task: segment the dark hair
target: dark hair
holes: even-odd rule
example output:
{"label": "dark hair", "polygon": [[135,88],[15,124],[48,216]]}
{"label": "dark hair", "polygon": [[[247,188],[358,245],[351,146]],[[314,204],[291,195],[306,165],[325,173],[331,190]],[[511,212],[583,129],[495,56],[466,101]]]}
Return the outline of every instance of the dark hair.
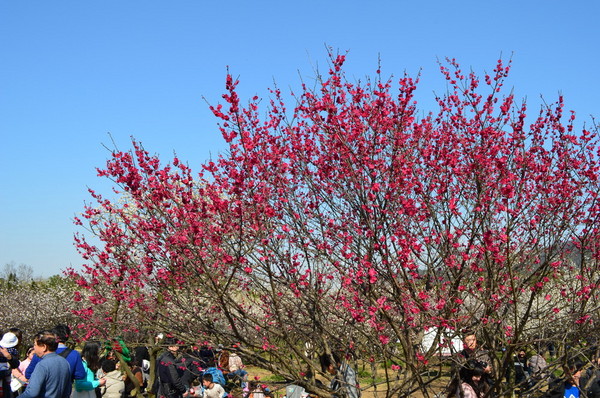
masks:
{"label": "dark hair", "polygon": [[459,374],[462,381],[469,383],[472,381],[472,376],[482,376],[484,373],[484,364],[478,361],[474,360],[468,360],[460,369]]}
{"label": "dark hair", "polygon": [[104,373],[108,373],[113,371],[116,370],[116,361],[115,361],[111,359],[104,359],[101,366],[102,370]]}
{"label": "dark hair", "polygon": [[319,358],[320,365],[323,372],[326,372],[329,366],[331,365],[335,366],[340,364],[341,360],[340,354],[336,352],[332,352],[330,355],[326,353],[323,353]]}
{"label": "dark hair", "polygon": [[82,350],[81,355],[85,361],[87,365],[87,367],[95,373],[100,367],[100,358],[99,353],[101,347],[99,343],[95,342],[86,342]]}
{"label": "dark hair", "polygon": [[580,371],[585,365],[585,363],[579,359],[573,359],[575,360],[571,360],[568,362],[568,366],[569,370],[574,371]]}
{"label": "dark hair", "polygon": [[58,324],[53,328],[53,332],[57,335],[58,340],[63,343],[65,343],[68,339],[69,338],[71,333],[70,329],[67,325],[63,324]]}
{"label": "dark hair", "polygon": [[[459,372],[462,382],[469,384],[474,390],[478,397],[482,397],[486,394],[489,389],[487,383],[483,378],[487,364],[476,360],[469,360],[462,366]],[[475,382],[473,379],[474,376],[478,376],[482,377],[479,382]]]}
{"label": "dark hair", "polygon": [[56,334],[49,330],[44,330],[37,333],[34,338],[35,345],[45,345],[50,352],[55,352],[58,347],[58,342]]}
{"label": "dark hair", "polygon": [[202,379],[204,380],[202,381],[207,381],[212,383],[213,382],[213,378],[212,374],[206,373],[204,373]]}

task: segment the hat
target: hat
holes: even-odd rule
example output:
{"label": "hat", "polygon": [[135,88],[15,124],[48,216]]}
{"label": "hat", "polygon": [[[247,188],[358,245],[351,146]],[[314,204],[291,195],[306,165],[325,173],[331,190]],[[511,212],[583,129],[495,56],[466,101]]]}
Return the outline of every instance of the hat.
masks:
{"label": "hat", "polygon": [[17,337],[14,333],[8,332],[6,333],[5,333],[0,341],[0,346],[4,348],[10,348],[15,347],[18,343],[18,339]]}

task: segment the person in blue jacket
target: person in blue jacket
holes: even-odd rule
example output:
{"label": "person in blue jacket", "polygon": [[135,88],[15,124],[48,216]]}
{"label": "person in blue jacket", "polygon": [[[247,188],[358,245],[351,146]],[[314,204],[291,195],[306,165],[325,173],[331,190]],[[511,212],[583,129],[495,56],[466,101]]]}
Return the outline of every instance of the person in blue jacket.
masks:
{"label": "person in blue jacket", "polygon": [[27,387],[23,393],[18,396],[23,398],[66,398],[70,397],[72,387],[71,372],[69,362],[55,352],[58,347],[56,336],[52,331],[41,331],[34,337],[34,349],[35,353],[39,359],[37,365],[30,378]]}
{"label": "person in blue jacket", "polygon": [[[86,378],[86,371],[83,365],[81,356],[78,351],[68,348],[65,344],[70,335],[70,328],[66,325],[59,324],[51,331],[57,336],[58,344],[56,351],[57,354],[65,358],[68,362],[70,366],[72,380],[80,380]],[[42,359],[35,354],[25,372],[25,377],[29,379],[38,363]]]}

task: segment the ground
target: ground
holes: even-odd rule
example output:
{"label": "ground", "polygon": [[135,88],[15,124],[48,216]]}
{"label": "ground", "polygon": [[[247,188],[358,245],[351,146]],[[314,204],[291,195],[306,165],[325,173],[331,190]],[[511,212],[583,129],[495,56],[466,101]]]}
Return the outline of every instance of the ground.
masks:
{"label": "ground", "polygon": [[[278,398],[285,396],[285,388],[286,384],[275,381],[275,379],[269,371],[255,367],[249,366],[246,368],[250,380],[257,378],[271,389],[275,391],[274,396]],[[362,398],[376,398],[374,387],[366,390],[362,391]],[[435,389],[442,393],[449,381],[446,379],[440,379],[440,381],[435,385],[440,387]],[[385,392],[381,392],[381,386],[379,389],[378,398],[381,398],[385,396]],[[424,396],[420,393],[415,393],[412,397],[421,398]]]}

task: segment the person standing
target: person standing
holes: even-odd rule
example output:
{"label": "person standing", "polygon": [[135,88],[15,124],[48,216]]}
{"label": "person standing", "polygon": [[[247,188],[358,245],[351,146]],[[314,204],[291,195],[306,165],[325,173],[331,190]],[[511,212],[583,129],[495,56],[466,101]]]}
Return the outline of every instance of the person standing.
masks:
{"label": "person standing", "polygon": [[478,363],[478,367],[481,367],[484,371],[481,380],[489,386],[493,386],[494,382],[492,374],[492,361],[488,351],[482,348],[478,343],[477,338],[474,331],[469,330],[463,331],[463,350],[458,353],[458,364],[461,368],[467,361],[474,361]]}
{"label": "person standing", "polygon": [[28,348],[25,360],[21,361],[18,368],[13,369],[12,373],[13,379],[17,379],[21,386],[18,391],[19,392],[26,386],[27,380],[25,376],[25,372],[34,355],[34,347],[32,346]]}
{"label": "person standing", "polygon": [[71,391],[71,369],[68,361],[55,352],[58,346],[57,337],[52,331],[45,330],[38,333],[34,339],[34,352],[40,359],[31,376],[27,387],[23,393],[18,396],[24,398],[66,398],[70,397]]}
{"label": "person standing", "polygon": [[[86,378],[86,369],[84,368],[81,356],[79,352],[68,347],[65,344],[70,336],[70,328],[66,325],[60,324],[55,326],[52,332],[57,336],[58,342],[58,348],[56,349],[56,353],[64,357],[68,362],[70,366],[72,380],[80,380]],[[34,355],[30,363],[25,372],[25,376],[28,380],[30,378],[36,366],[40,359],[37,355]]]}
{"label": "person standing", "polygon": [[334,376],[330,384],[329,388],[334,391],[334,397],[343,396],[349,398],[359,398],[361,395],[356,376],[356,372],[350,366],[344,358],[337,352],[333,352],[330,354],[324,353],[319,357],[322,370]]}
{"label": "person standing", "polygon": [[166,338],[165,342],[167,349],[160,357],[157,362],[157,371],[159,383],[158,393],[159,397],[172,398],[179,398],[188,396],[188,387],[184,383],[185,366],[179,358],[179,346],[174,338]]}
{"label": "person standing", "polygon": [[83,361],[83,366],[86,372],[86,377],[82,379],[75,379],[75,391],[73,394],[73,398],[96,398],[96,389],[106,383],[106,378],[97,379],[96,374],[100,367],[100,351],[101,347],[99,343],[95,342],[86,342],[83,347],[81,356]]}
{"label": "person standing", "polygon": [[0,332],[1,337],[0,344],[0,394],[5,398],[12,398],[11,383],[11,376],[12,370],[18,368],[19,364],[18,352],[15,347],[17,346],[19,342],[17,337],[14,333],[10,332],[3,334]]}
{"label": "person standing", "polygon": [[564,375],[562,379],[557,379],[552,381],[543,397],[546,398],[577,398],[584,397],[580,388],[580,380],[583,369],[585,365],[581,360],[571,360],[564,367]]}

